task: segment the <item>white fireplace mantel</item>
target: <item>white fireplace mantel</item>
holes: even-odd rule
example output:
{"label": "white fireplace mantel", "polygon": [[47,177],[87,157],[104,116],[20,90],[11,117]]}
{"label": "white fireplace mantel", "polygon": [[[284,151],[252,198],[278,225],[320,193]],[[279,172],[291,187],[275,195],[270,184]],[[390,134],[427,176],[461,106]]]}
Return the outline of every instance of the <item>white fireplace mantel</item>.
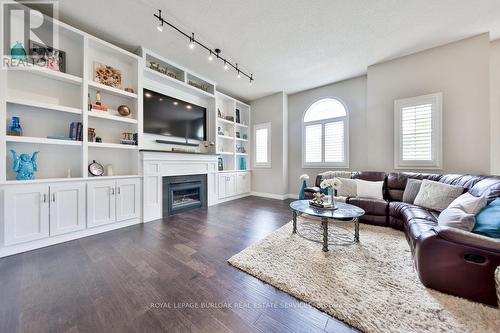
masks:
{"label": "white fireplace mantel", "polygon": [[207,174],[207,195],[208,207],[217,203],[217,155],[203,154],[166,152],[156,151],[141,151],[141,163],[143,178],[143,191],[144,195],[143,204],[143,217],[144,223],[162,218],[162,178],[166,176],[177,176],[199,174]]}

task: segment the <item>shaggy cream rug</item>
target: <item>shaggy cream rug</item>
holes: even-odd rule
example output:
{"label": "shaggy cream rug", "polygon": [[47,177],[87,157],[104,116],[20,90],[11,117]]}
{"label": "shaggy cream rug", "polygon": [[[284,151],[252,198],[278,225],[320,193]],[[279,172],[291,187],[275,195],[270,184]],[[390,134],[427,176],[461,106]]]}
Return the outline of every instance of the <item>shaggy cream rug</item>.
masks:
{"label": "shaggy cream rug", "polygon": [[500,332],[500,310],[425,288],[420,282],[413,267],[410,249],[402,232],[388,228],[360,224],[360,243],[349,246],[329,246],[330,251],[326,253],[321,251],[321,244],[309,241],[297,235],[292,235],[292,223],[288,223],[264,239],[230,258],[228,262],[234,266],[345,322],[358,329],[369,332]]}

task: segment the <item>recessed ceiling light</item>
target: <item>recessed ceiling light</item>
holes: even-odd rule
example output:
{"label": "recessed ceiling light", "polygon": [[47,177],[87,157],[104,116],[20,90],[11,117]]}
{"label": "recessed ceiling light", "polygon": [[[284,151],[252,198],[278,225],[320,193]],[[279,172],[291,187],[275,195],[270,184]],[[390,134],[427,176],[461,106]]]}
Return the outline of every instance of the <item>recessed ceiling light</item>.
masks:
{"label": "recessed ceiling light", "polygon": [[145,93],[145,95],[148,99],[149,98],[153,96],[149,93]]}
{"label": "recessed ceiling light", "polygon": [[175,101],[174,100],[173,105],[178,105],[178,103],[179,102]]}
{"label": "recessed ceiling light", "polygon": [[191,105],[187,105],[186,107],[187,109],[191,109],[193,107]]}

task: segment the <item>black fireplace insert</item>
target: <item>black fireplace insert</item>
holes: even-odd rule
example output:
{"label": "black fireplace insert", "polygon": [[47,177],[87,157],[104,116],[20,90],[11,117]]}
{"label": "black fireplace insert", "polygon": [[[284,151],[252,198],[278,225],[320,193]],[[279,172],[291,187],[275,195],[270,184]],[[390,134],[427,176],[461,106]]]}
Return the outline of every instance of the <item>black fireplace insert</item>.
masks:
{"label": "black fireplace insert", "polygon": [[177,176],[163,177],[163,217],[165,217],[192,209],[199,208],[207,208],[207,194],[206,175],[186,175],[184,176]]}

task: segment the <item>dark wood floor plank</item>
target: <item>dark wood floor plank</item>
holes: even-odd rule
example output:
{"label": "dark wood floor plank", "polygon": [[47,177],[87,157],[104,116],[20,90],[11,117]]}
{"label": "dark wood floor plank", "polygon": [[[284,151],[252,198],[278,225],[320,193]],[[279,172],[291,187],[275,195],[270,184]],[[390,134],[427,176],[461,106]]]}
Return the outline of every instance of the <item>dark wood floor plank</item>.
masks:
{"label": "dark wood floor plank", "polygon": [[6,258],[0,259],[0,332],[230,332],[353,332],[351,328],[324,313],[229,265],[227,259],[287,223],[292,218],[286,201],[249,197],[211,207],[182,213],[165,219],[89,237]]}

